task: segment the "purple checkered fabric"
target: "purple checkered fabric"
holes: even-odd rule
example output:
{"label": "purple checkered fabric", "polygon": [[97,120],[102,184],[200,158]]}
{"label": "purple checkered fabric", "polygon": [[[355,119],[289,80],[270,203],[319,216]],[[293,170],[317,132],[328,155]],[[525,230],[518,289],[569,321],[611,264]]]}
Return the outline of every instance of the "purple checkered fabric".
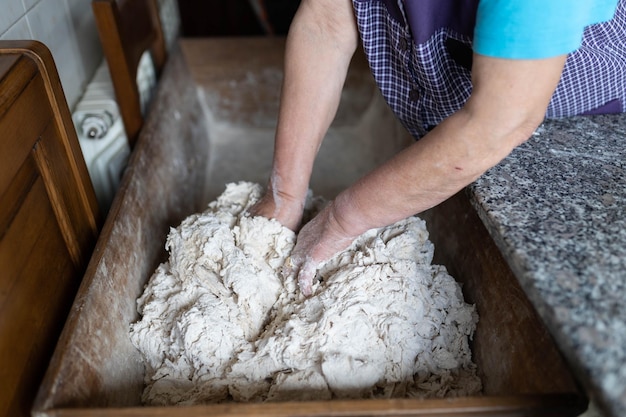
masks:
{"label": "purple checkered fabric", "polygon": [[[368,58],[373,75],[383,95],[404,126],[415,138],[419,138],[447,117],[462,107],[471,93],[471,44],[478,0],[460,2],[452,0],[423,0],[400,7],[397,0],[352,0],[364,50]],[[568,57],[561,79],[547,110],[546,117],[554,118],[585,114],[626,112],[626,0],[620,0],[614,20],[586,28],[581,47]]]}

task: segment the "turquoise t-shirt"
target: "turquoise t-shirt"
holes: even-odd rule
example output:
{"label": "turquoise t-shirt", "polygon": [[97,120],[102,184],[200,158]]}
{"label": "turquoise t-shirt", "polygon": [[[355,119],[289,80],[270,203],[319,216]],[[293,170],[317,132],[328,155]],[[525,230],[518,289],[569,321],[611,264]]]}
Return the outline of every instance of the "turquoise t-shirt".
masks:
{"label": "turquoise t-shirt", "polygon": [[535,59],[546,58],[570,53],[580,47],[585,26],[610,20],[615,12],[619,0],[520,0],[516,1],[498,0],[481,0],[478,7],[474,34],[473,49],[478,54],[495,57],[517,59]]}

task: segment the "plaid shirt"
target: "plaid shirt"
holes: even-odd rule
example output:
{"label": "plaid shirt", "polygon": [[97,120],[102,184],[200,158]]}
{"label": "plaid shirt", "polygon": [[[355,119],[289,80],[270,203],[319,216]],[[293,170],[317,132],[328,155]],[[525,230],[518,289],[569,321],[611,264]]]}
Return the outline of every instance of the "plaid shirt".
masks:
{"label": "plaid shirt", "polygon": [[[368,58],[373,75],[385,99],[410,133],[416,138],[420,138],[444,119],[461,108],[468,98],[472,89],[471,79],[472,39],[478,1],[454,2],[447,0],[421,0],[419,13],[408,16],[398,0],[352,0],[364,50]],[[626,112],[626,0],[620,0],[614,17],[611,21],[590,26],[585,29],[581,47],[568,56],[560,81],[548,107],[546,117],[555,118],[586,114],[617,113]],[[455,10],[453,5],[464,10]]]}

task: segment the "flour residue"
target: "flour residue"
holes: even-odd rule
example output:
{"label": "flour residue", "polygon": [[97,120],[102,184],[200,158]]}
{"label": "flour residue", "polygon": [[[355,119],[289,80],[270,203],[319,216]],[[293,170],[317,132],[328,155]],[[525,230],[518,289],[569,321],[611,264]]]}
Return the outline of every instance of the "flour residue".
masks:
{"label": "flour residue", "polygon": [[281,268],[295,244],[295,234],[274,220],[248,216],[245,211],[261,197],[262,188],[256,184],[242,182],[227,185],[226,191],[203,212],[188,217],[168,235],[169,260],[158,267],[138,301],[138,310],[142,318],[131,326],[131,340],[144,357],[146,368],[144,402],[151,405],[192,404],[228,401],[323,400],[337,398],[439,397],[473,395],[482,389],[468,345],[478,320],[474,307],[464,302],[458,283],[440,266],[432,265],[433,248],[422,220],[412,217],[385,228],[371,230],[362,235],[346,250],[321,267],[312,297],[306,298],[298,292],[295,276],[282,276]]}

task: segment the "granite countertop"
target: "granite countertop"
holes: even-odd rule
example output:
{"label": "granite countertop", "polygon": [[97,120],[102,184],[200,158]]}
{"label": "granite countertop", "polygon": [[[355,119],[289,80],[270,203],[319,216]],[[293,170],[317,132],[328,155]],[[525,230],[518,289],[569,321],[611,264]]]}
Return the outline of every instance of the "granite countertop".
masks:
{"label": "granite countertop", "polygon": [[570,365],[590,397],[608,417],[626,417],[626,114],[548,120],[538,129],[530,140],[516,149],[501,163],[490,170],[470,187],[473,204]]}

